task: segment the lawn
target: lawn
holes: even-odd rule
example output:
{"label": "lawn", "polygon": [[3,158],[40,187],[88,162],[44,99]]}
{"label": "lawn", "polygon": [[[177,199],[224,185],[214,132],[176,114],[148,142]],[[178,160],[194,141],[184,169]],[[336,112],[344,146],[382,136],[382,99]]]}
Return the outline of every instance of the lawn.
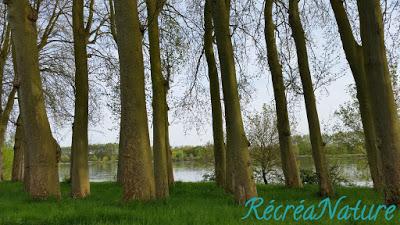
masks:
{"label": "lawn", "polygon": [[[92,196],[84,200],[74,200],[68,197],[69,189],[68,184],[62,183],[62,191],[63,197],[61,201],[50,200],[46,201],[31,201],[23,191],[22,185],[4,181],[0,186],[0,224],[8,225],[21,224],[25,225],[36,224],[47,225],[54,224],[67,225],[84,224],[109,225],[118,224],[175,225],[224,225],[247,224],[343,224],[398,224],[400,216],[396,215],[393,221],[387,222],[382,215],[376,222],[363,222],[330,220],[327,216],[317,222],[309,222],[305,221],[295,222],[290,218],[284,222],[268,221],[259,221],[254,218],[244,220],[240,219],[247,213],[246,208],[236,205],[230,196],[226,194],[212,183],[177,183],[171,192],[171,197],[165,201],[156,201],[145,203],[134,202],[128,204],[120,201],[121,193],[121,188],[113,183],[92,183]],[[318,204],[320,200],[316,194],[318,188],[314,186],[307,186],[302,189],[286,189],[280,186],[270,186],[260,185],[258,189],[259,195],[269,202],[271,199],[275,199],[276,204],[299,204],[299,200],[306,199],[306,205],[313,203]],[[359,199],[368,204],[378,204],[382,202],[382,196],[366,188],[337,188],[338,196],[348,196],[346,203],[353,204]]]}

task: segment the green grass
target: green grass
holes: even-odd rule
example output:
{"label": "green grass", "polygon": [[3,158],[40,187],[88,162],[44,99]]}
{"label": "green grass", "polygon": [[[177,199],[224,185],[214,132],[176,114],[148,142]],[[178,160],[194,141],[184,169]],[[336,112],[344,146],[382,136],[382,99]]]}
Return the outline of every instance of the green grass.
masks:
{"label": "green grass", "polygon": [[[326,218],[317,222],[294,222],[290,219],[282,223],[271,221],[258,221],[253,218],[244,221],[241,219],[247,212],[245,208],[235,204],[230,196],[225,194],[212,183],[177,183],[171,193],[171,197],[165,201],[156,201],[145,203],[136,202],[127,204],[120,201],[121,189],[115,183],[92,183],[92,196],[84,200],[74,200],[68,197],[69,189],[68,184],[62,183],[62,193],[63,197],[61,201],[50,200],[46,201],[32,201],[23,191],[22,185],[9,182],[0,183],[0,224],[8,225],[21,224],[25,225],[36,224],[48,225],[53,224],[67,225],[86,224],[106,225],[121,224],[132,225],[136,224],[159,225],[224,225],[247,224],[322,224],[326,225],[333,224],[398,224],[400,216],[396,215],[395,220],[391,222],[385,222],[382,216],[378,222],[357,222],[351,221],[343,222],[333,221]],[[274,199],[278,202],[296,204],[304,198],[308,202],[318,203],[320,199],[316,194],[317,190],[316,186],[307,186],[302,189],[293,189],[289,190],[279,186],[266,186],[262,185],[258,187],[259,195],[267,200]],[[382,201],[381,196],[366,188],[337,188],[338,195],[345,195],[349,197],[348,203],[353,203],[359,199],[366,203],[377,204]]]}

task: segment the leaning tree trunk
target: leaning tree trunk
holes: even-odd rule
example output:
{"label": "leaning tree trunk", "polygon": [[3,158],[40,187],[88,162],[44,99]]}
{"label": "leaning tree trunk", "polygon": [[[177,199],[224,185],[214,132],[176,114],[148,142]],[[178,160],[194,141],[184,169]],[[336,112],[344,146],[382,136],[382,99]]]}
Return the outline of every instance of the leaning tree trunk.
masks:
{"label": "leaning tree trunk", "polygon": [[75,66],[75,111],[72,135],[71,156],[71,196],[74,198],[84,198],[90,194],[89,172],[88,163],[88,84],[88,61],[87,48],[88,30],[86,30],[84,22],[84,0],[74,0],[72,9],[74,46]]}
{"label": "leaning tree trunk", "polygon": [[16,125],[15,141],[14,146],[14,155],[12,171],[12,181],[14,181],[19,182],[24,180],[24,155],[25,147],[24,141],[23,126],[21,116],[19,116]]}
{"label": "leaning tree trunk", "polygon": [[379,0],[357,0],[360,19],[361,39],[362,39],[365,70],[368,71],[367,84],[371,101],[375,127],[378,140],[378,148],[380,152],[383,165],[383,177],[385,185],[384,190],[386,203],[400,205],[400,130],[397,111],[387,62],[384,38],[383,20]]}
{"label": "leaning tree trunk", "polygon": [[233,48],[230,35],[228,10],[224,0],[212,0],[212,12],[214,23],[221,69],[222,82],[224,97],[226,122],[227,138],[227,148],[231,151],[234,156],[234,161],[235,165],[234,169],[235,173],[234,177],[235,199],[239,204],[242,204],[251,198],[257,196],[257,192],[253,177],[248,148],[249,147],[249,143],[245,135],[242,119],[236,74]]}
{"label": "leaning tree trunk", "polygon": [[[6,64],[7,59],[9,55],[11,42],[10,39],[11,34],[11,30],[9,25],[7,25],[7,21],[3,21],[3,26],[5,29],[2,34],[4,40],[1,44],[0,55],[0,104],[2,103],[3,87],[2,83],[3,83],[4,72]],[[2,150],[4,142],[4,136],[2,139],[0,136],[0,181],[4,180],[3,179],[3,155]],[[6,127],[4,128],[0,128],[0,132],[4,133],[6,129]],[[4,114],[0,106],[1,113],[0,114]],[[1,123],[0,126],[4,126]],[[8,117],[7,120],[8,122]]]}
{"label": "leaning tree trunk", "polygon": [[[11,111],[12,111],[14,104],[14,99],[17,89],[18,88],[14,87],[13,88],[9,94],[4,111],[1,113],[0,118],[0,160],[2,161],[2,155],[1,151],[5,141],[5,135],[7,128],[8,123]],[[0,163],[0,182],[3,178],[3,167],[2,163],[1,161]]]}
{"label": "leaning tree trunk", "polygon": [[276,45],[275,32],[275,25],[273,22],[273,18],[272,13],[274,0],[267,0],[265,4],[264,16],[265,22],[265,36],[267,48],[267,55],[272,78],[275,100],[277,115],[279,139],[282,167],[285,179],[286,186],[291,187],[302,187],[300,176],[295,154],[292,143],[292,139],[288,114],[287,102],[282,71]]}
{"label": "leaning tree trunk", "polygon": [[122,157],[121,172],[121,176],[120,180],[123,187],[123,199],[127,201],[132,200],[148,200],[153,199],[155,194],[154,177],[152,166],[150,144],[148,129],[148,124],[145,97],[144,70],[144,65],[142,47],[142,34],[140,29],[140,25],[136,0],[120,0],[115,2],[115,16],[117,32],[117,41],[120,63],[121,108],[120,149],[120,160]]}
{"label": "leaning tree trunk", "polygon": [[167,111],[166,94],[166,82],[163,76],[161,68],[161,62],[160,49],[158,16],[162,8],[163,4],[161,0],[146,0],[148,12],[148,31],[150,47],[150,56],[151,72],[153,95],[153,99],[152,103],[153,109],[153,149],[156,197],[160,199],[167,198],[169,195],[168,171],[167,160],[167,150],[166,131],[167,127],[166,118]]}
{"label": "leaning tree trunk", "polygon": [[302,83],[306,108],[312,148],[312,153],[317,174],[319,179],[320,193],[321,196],[333,196],[334,194],[333,188],[330,180],[327,161],[325,155],[324,149],[325,145],[323,142],[321,133],[319,120],[311,75],[309,67],[308,56],[304,31],[302,26],[298,9],[298,0],[289,0],[289,21],[292,31],[296,47],[300,74]]}
{"label": "leaning tree trunk", "polygon": [[363,126],[365,142],[365,146],[367,153],[368,162],[372,179],[374,185],[374,189],[378,191],[383,190],[382,167],[382,162],[381,162],[376,140],[377,140],[374,124],[370,100],[368,95],[367,76],[364,65],[363,47],[358,44],[354,37],[350,23],[342,1],[338,0],[331,0],[331,5],[335,16],[346,57],[352,71],[353,76],[355,80],[357,92],[357,97]]}
{"label": "leaning tree trunk", "polygon": [[44,199],[50,197],[60,198],[60,191],[58,171],[57,155],[58,145],[52,135],[46,112],[44,101],[44,97],[40,75],[39,66],[37,42],[37,33],[36,26],[37,14],[27,0],[9,0],[5,2],[8,6],[8,17],[12,32],[12,38],[15,48],[17,67],[20,83],[19,91],[20,111],[23,118],[24,134],[26,138],[27,149],[29,153],[30,168],[29,185],[29,194],[34,198]]}
{"label": "leaning tree trunk", "polygon": [[[224,140],[223,127],[223,123],[221,103],[220,90],[219,80],[215,57],[214,53],[213,40],[213,33],[212,10],[211,0],[206,0],[204,12],[204,22],[205,26],[204,43],[205,54],[207,59],[209,80],[210,84],[210,91],[212,111],[213,131],[214,149],[215,171],[216,182],[218,186],[225,187],[226,177],[226,157]],[[231,185],[226,189],[233,191],[233,187]]]}

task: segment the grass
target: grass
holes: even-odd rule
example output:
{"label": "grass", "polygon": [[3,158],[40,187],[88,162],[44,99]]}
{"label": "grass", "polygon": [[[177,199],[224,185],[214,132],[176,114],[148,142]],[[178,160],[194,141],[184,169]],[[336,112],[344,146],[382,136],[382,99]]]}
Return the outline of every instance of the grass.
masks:
{"label": "grass", "polygon": [[[317,222],[295,222],[289,218],[286,222],[264,221],[258,221],[253,218],[246,220],[240,219],[248,212],[245,208],[234,204],[232,198],[219,189],[212,183],[177,183],[171,192],[171,196],[168,200],[143,203],[136,202],[130,203],[124,203],[120,201],[121,193],[120,187],[113,183],[92,183],[92,196],[84,200],[74,200],[68,197],[69,189],[68,184],[62,183],[62,193],[63,197],[61,201],[50,200],[46,201],[32,201],[23,191],[22,184],[3,182],[0,186],[0,224],[9,225],[21,224],[26,225],[36,224],[45,225],[81,225],[86,224],[107,225],[120,224],[133,225],[137,224],[150,225],[218,225],[253,224],[334,224],[398,224],[400,216],[396,214],[395,221],[387,222],[381,216],[378,222],[357,222],[353,221],[341,222],[325,218]],[[259,195],[267,201],[274,198],[278,202],[297,204],[300,200],[305,199],[309,202],[318,203],[320,199],[316,196],[317,186],[307,186],[302,189],[286,189],[280,186],[268,186],[262,185],[258,187]],[[375,204],[382,202],[381,196],[368,188],[337,188],[338,196],[345,195],[349,197],[348,203],[354,203],[360,198],[364,203]]]}

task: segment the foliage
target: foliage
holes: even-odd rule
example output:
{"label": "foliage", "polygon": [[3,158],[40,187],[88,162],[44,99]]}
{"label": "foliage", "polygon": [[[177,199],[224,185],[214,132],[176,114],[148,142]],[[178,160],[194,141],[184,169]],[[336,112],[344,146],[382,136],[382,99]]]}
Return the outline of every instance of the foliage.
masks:
{"label": "foliage", "polygon": [[[344,185],[349,186],[353,186],[352,182],[344,177],[340,167],[339,165],[334,165],[330,167],[329,172],[330,178],[332,182],[333,185],[338,186]],[[306,170],[302,169],[301,171],[300,169],[300,174],[303,184],[318,184],[318,178],[317,173],[311,170]]]}
{"label": "foliage", "polygon": [[[330,134],[323,134],[323,138],[325,142],[325,150],[328,155],[355,154],[365,154],[365,151],[363,138],[358,132],[346,131],[340,131]],[[293,138],[293,142],[298,151],[299,155],[311,155],[312,153],[311,145],[309,135],[294,135]]]}
{"label": "foliage", "polygon": [[208,144],[204,146],[188,146],[176,147],[172,149],[172,159],[175,161],[201,161],[205,163],[213,163],[214,158],[213,153],[213,146],[209,144]]}
{"label": "foliage", "polygon": [[215,174],[215,170],[212,171],[207,173],[205,173],[202,177],[204,182],[211,182],[215,181],[216,177]]}
{"label": "foliage", "polygon": [[271,176],[277,175],[276,168],[279,164],[279,141],[278,136],[276,112],[273,105],[264,104],[261,112],[256,112],[252,114],[247,117],[248,121],[246,129],[251,148],[250,149],[250,154],[254,167],[254,174],[257,181],[261,181],[268,184],[271,179]]}
{"label": "foliage", "polygon": [[[89,161],[96,161],[100,162],[115,161],[118,159],[118,144],[113,143],[110,143],[106,144],[99,144],[89,145]],[[70,155],[71,151],[70,147],[64,147],[62,149],[61,162],[69,162],[70,160]]]}

